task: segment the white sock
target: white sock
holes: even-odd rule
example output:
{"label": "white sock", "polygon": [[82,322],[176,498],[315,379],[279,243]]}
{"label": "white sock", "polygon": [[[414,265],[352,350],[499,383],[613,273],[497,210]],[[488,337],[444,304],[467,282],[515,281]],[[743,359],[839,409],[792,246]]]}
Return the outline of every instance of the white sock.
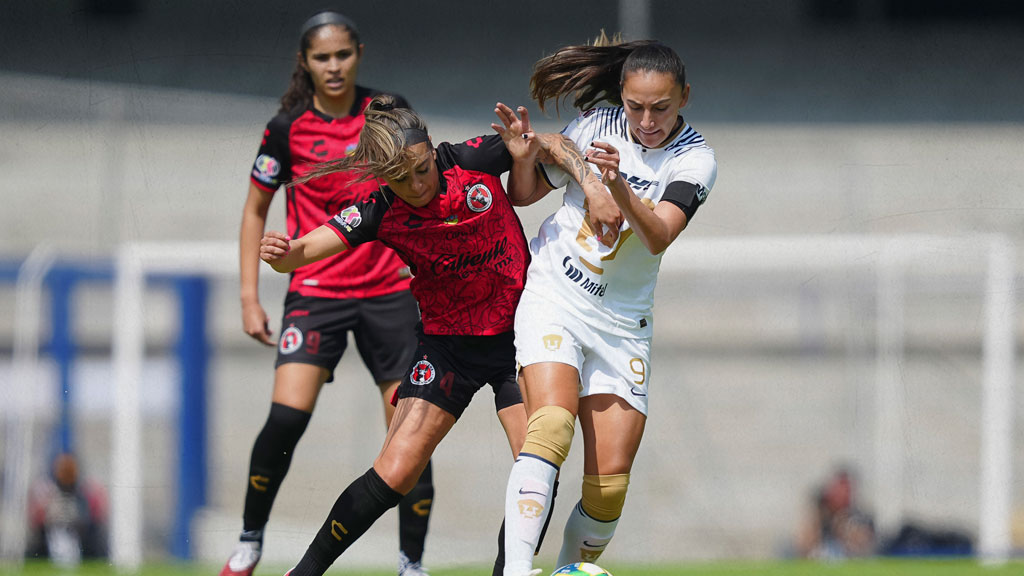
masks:
{"label": "white sock", "polygon": [[573,509],[566,523],[563,535],[563,541],[557,565],[562,566],[577,562],[588,562],[595,563],[613,536],[619,519],[605,522],[597,520],[586,514],[582,508],[582,500]]}
{"label": "white sock", "polygon": [[503,576],[520,576],[531,572],[533,559],[546,516],[549,514],[552,488],[558,469],[546,461],[531,456],[520,456],[512,467],[506,492],[505,515],[505,563]]}

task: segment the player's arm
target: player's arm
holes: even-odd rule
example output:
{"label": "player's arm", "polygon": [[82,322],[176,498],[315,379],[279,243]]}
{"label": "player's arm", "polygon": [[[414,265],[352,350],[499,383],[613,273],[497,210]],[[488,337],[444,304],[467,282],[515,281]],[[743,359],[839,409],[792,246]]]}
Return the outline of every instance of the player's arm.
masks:
{"label": "player's arm", "polygon": [[274,270],[284,273],[292,272],[299,267],[334,255],[346,250],[347,246],[334,230],[327,225],[322,225],[307,234],[297,239],[292,239],[288,236],[279,232],[271,231],[264,234],[260,242],[259,254],[261,259],[271,265]]}
{"label": "player's arm", "polygon": [[250,181],[248,195],[244,205],[240,233],[239,255],[240,275],[240,297],[242,309],[243,329],[251,337],[267,345],[274,346],[268,323],[268,317],[260,302],[259,295],[259,241],[265,230],[267,214],[273,197],[272,193],[265,190]]}
{"label": "player's arm", "polygon": [[670,202],[661,202],[652,209],[645,205],[619,173],[619,155],[617,149],[609,144],[597,141],[593,143],[587,154],[587,159],[601,170],[602,180],[607,186],[612,197],[628,222],[631,228],[651,254],[659,254],[667,248],[687,225],[688,218],[681,208]]}
{"label": "player's arm", "polygon": [[610,247],[615,245],[623,219],[623,215],[603,183],[587,165],[586,158],[571,139],[563,134],[548,134],[537,134],[541,149],[540,160],[558,166],[579,184],[585,194],[592,227],[598,240]]}

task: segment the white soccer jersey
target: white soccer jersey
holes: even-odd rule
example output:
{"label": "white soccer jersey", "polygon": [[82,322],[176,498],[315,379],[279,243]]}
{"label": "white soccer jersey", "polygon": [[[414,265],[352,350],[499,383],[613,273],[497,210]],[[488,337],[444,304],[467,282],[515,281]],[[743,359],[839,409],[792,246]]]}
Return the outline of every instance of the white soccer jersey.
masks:
{"label": "white soccer jersey", "polygon": [[[649,337],[652,333],[652,314],[654,291],[662,255],[651,255],[626,222],[621,229],[617,244],[610,248],[595,240],[584,206],[585,196],[582,187],[556,166],[544,165],[545,176],[556,188],[567,184],[562,206],[541,225],[538,236],[530,242],[532,257],[525,289],[564,306],[592,325],[617,335],[628,337]],[[591,109],[567,125],[562,133],[574,141],[578,149],[585,152],[593,141],[608,142],[620,152],[620,175],[626,179],[633,191],[652,209],[660,202],[668,185],[678,181],[698,185],[698,199],[702,204],[715,181],[717,166],[713,151],[700,135],[686,123],[668,144],[659,148],[647,148],[633,140],[629,134],[623,107]]]}

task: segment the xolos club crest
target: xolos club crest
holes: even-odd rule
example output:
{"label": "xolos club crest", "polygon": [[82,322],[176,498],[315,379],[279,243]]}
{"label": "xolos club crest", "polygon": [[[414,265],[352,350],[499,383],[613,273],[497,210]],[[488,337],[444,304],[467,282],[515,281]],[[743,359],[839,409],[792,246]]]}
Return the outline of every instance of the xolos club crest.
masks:
{"label": "xolos club crest", "polygon": [[490,189],[485,185],[481,183],[472,186],[467,192],[467,205],[470,210],[477,213],[484,212],[491,206],[493,198]]}
{"label": "xolos club crest", "polygon": [[279,342],[279,349],[282,354],[291,354],[300,348],[303,343],[303,335],[301,331],[293,325],[287,328],[283,333]]}
{"label": "xolos club crest", "polygon": [[435,379],[436,371],[432,364],[425,357],[416,363],[413,368],[410,375],[410,380],[412,384],[422,386],[430,384]]}

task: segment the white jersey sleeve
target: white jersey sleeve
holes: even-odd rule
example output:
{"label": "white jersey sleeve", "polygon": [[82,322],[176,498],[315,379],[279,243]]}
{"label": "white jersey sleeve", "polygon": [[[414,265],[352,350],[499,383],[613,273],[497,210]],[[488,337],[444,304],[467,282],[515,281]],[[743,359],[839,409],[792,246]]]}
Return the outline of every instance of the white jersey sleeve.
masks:
{"label": "white jersey sleeve", "polygon": [[714,185],[717,175],[717,162],[712,149],[705,147],[688,150],[684,162],[675,162],[667,183],[680,181],[695,184],[699,187],[698,192],[698,200],[702,205]]}
{"label": "white jersey sleeve", "polygon": [[[584,152],[589,143],[604,136],[606,132],[602,129],[607,123],[608,109],[595,108],[582,113],[570,122],[562,129],[561,134],[572,140],[580,151]],[[555,190],[569,184],[572,179],[570,175],[556,165],[550,164],[541,164],[544,176]],[[596,168],[591,168],[596,172]]]}

